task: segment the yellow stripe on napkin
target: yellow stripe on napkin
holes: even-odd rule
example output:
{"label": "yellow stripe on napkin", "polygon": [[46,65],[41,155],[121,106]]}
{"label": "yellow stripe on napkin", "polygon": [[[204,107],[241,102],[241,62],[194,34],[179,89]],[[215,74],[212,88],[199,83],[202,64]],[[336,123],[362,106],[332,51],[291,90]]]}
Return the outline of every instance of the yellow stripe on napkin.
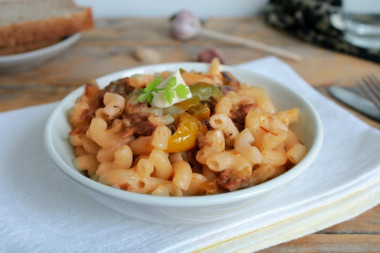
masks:
{"label": "yellow stripe on napkin", "polygon": [[350,219],[377,205],[380,201],[380,182],[378,181],[365,187],[365,188],[339,200],[311,210],[300,215],[278,222],[266,227],[249,232],[244,234],[209,246],[194,252],[253,252],[285,242],[296,239]]}

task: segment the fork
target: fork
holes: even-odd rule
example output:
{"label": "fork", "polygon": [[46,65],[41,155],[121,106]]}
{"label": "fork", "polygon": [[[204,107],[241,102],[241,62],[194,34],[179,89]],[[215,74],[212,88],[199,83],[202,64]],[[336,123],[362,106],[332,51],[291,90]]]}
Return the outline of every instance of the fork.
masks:
{"label": "fork", "polygon": [[380,81],[377,77],[377,76],[373,74],[368,75],[361,78],[361,81],[356,81],[356,84],[367,98],[371,101],[372,101],[375,106],[380,110]]}

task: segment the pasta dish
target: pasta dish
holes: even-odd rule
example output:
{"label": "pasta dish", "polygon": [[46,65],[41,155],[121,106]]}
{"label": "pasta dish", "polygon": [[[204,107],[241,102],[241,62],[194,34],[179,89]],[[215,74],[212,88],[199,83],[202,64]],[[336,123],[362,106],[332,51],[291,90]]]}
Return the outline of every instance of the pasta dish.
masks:
{"label": "pasta dish", "polygon": [[242,83],[230,73],[222,70],[218,60],[214,58],[207,73],[179,69],[175,72],[164,71],[160,73],[138,74],[112,81],[109,85],[102,89],[93,83],[86,84],[83,94],[69,113],[69,120],[72,126],[68,139],[75,153],[74,165],[93,180],[109,186],[132,192],[165,196],[190,196],[215,194],[239,190],[259,184],[274,178],[284,173],[300,162],[307,152],[307,148],[289,127],[300,120],[299,108],[290,108],[286,110],[278,111],[263,88]]}

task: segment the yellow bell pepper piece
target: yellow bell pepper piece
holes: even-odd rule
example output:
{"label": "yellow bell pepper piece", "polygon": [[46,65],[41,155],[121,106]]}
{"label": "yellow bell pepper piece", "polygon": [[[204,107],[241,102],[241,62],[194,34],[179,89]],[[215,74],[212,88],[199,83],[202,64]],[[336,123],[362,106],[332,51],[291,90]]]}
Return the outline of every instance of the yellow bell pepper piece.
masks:
{"label": "yellow bell pepper piece", "polygon": [[194,117],[187,113],[182,113],[179,118],[180,122],[179,126],[174,134],[169,138],[167,152],[171,153],[178,152],[183,152],[191,149],[196,146],[197,138],[199,134],[199,121]]}

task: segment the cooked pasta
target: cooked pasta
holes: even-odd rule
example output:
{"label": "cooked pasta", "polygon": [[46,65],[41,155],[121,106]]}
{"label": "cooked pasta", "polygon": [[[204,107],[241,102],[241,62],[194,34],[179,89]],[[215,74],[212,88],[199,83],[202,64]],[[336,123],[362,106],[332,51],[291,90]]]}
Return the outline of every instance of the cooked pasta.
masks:
{"label": "cooked pasta", "polygon": [[[73,147],[74,165],[92,179],[109,186],[132,192],[164,196],[187,196],[215,194],[243,189],[259,184],[283,174],[301,161],[307,153],[307,148],[290,128],[300,120],[300,113],[297,107],[278,112],[264,88],[243,84],[230,73],[222,70],[218,60],[213,60],[207,73],[181,70],[174,73],[166,71],[161,73],[139,74],[113,81],[102,90],[93,84],[86,85],[84,94],[79,98],[69,115],[69,120],[72,126],[68,141]],[[160,93],[163,100],[158,102],[152,99]]]}

